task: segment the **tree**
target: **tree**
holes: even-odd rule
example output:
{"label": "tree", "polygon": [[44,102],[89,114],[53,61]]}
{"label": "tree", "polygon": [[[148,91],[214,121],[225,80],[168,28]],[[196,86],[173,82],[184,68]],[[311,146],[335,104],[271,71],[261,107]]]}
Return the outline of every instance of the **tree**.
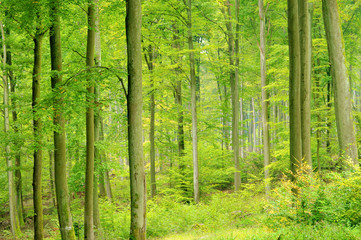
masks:
{"label": "tree", "polygon": [[259,0],[258,3],[259,8],[260,28],[260,55],[261,77],[261,84],[262,90],[261,94],[262,100],[262,119],[263,137],[264,169],[264,175],[266,183],[266,196],[268,196],[270,192],[270,184],[268,183],[269,179],[269,171],[268,167],[270,162],[270,147],[269,134],[268,111],[268,92],[266,89],[267,83],[266,60],[266,49],[265,42],[266,44],[265,25],[265,16],[264,5],[263,0]]}
{"label": "tree", "polygon": [[298,5],[298,0],[288,0],[288,30],[289,52],[289,105],[290,127],[290,153],[291,171],[295,173],[302,159],[302,152],[301,129],[301,111],[300,98],[301,100],[300,91],[300,78],[301,74],[300,61],[300,47],[299,28]]}
{"label": "tree", "polygon": [[[33,189],[34,213],[34,239],[43,239],[44,235],[43,226],[43,217],[42,194],[42,122],[40,118],[38,113],[40,93],[41,68],[42,62],[42,46],[44,33],[44,29],[38,24],[33,40],[34,40],[34,66],[33,71],[32,94],[33,124],[34,137],[35,141],[34,158],[33,183]],[[39,13],[37,13],[37,18],[40,23],[40,13]]]}
{"label": "tree", "polygon": [[151,89],[150,98],[150,131],[149,135],[150,143],[150,164],[151,169],[150,173],[151,177],[151,198],[153,198],[156,194],[156,187],[155,166],[155,98],[154,79],[153,75],[154,67],[154,50],[151,44],[149,46],[145,53],[145,58],[147,63],[148,69],[150,72],[150,81],[151,81],[150,85]]}
{"label": "tree", "polygon": [[127,50],[128,88],[127,102],[128,116],[128,146],[130,177],[131,211],[131,216],[130,239],[138,240],[142,240],[146,238],[146,189],[143,154],[142,111],[142,70],[141,25],[142,14],[141,11],[141,0],[126,0],[126,32]]}
{"label": "tree", "polygon": [[61,5],[61,1],[53,0],[50,3],[50,17],[52,21],[52,25],[50,27],[50,42],[51,64],[52,75],[51,76],[51,83],[54,93],[53,106],[54,110],[53,117],[53,124],[57,127],[53,134],[54,134],[54,163],[56,198],[57,202],[58,216],[60,226],[61,236],[63,240],[75,240],[75,236],[70,209],[66,168],[67,164],[66,157],[65,121],[63,115],[64,107],[64,103],[62,87],[62,58],[61,49],[60,20],[59,9]]}
{"label": "tree", "polygon": [[350,88],[350,84],[348,80],[345,55],[338,11],[337,0],[322,0],[322,9],[326,34],[329,57],[331,66],[335,103],[335,111],[337,131],[340,152],[343,157],[351,159],[352,163],[357,167],[359,163],[358,160],[357,149],[352,112]]}
{"label": "tree", "polygon": [[192,124],[192,139],[193,173],[193,180],[194,200],[197,204],[199,201],[199,187],[198,152],[198,144],[197,121],[197,91],[195,71],[195,63],[193,47],[192,21],[192,0],[187,0],[187,28],[188,32],[187,37],[188,41],[189,55],[190,78],[191,88],[191,102]]}
{"label": "tree", "polygon": [[[94,177],[94,85],[91,80],[89,75],[88,77],[87,82],[87,98],[86,121],[86,167],[85,190],[85,201],[84,208],[85,206],[84,217],[84,238],[92,240],[94,239],[93,218],[93,209],[93,199]],[[91,74],[91,68],[94,67],[95,45],[95,0],[88,0],[88,30],[87,41],[86,62],[86,66],[89,68],[88,73]]]}
{"label": "tree", "polygon": [[[5,151],[6,165],[8,169],[7,172],[8,178],[9,200],[11,232],[14,240],[20,231],[20,226],[18,217],[17,213],[16,196],[16,191],[15,187],[14,174],[12,168],[13,164],[12,160],[10,156],[10,142],[5,143]],[[10,127],[9,116],[9,88],[8,77],[6,71],[7,56],[7,52],[5,38],[5,33],[2,20],[0,21],[0,25],[2,40],[2,48],[3,52],[2,57],[2,67],[3,77],[2,75],[4,94],[3,93],[4,116],[4,129],[6,141],[9,141],[8,136]]]}
{"label": "tree", "polygon": [[312,21],[310,13],[308,0],[299,0],[299,27],[300,43],[301,79],[300,85],[301,89],[301,126],[302,148],[302,161],[309,165],[309,171],[312,172],[312,166],[311,143],[311,83],[312,61],[311,62],[312,54],[312,50],[311,23]]}

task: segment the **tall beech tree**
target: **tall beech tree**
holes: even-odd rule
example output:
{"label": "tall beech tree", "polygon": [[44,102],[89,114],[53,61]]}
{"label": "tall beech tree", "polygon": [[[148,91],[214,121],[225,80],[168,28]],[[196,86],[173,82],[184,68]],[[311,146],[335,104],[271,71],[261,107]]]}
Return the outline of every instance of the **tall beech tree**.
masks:
{"label": "tall beech tree", "polygon": [[150,170],[151,180],[151,197],[153,198],[156,194],[156,186],[155,165],[155,97],[154,78],[153,74],[154,70],[154,50],[152,45],[149,45],[147,50],[145,52],[145,57],[150,75],[150,85],[151,89],[150,98],[150,130],[149,134],[150,144],[150,164],[151,172]]}
{"label": "tall beech tree", "polygon": [[259,0],[258,3],[259,8],[260,30],[260,58],[261,80],[261,85],[262,91],[261,89],[262,107],[262,117],[263,139],[263,143],[264,165],[264,175],[266,183],[266,196],[268,197],[270,192],[269,175],[269,171],[268,167],[270,162],[270,143],[269,134],[268,111],[268,92],[266,89],[267,83],[266,60],[266,51],[265,18],[265,13],[263,0]]}
{"label": "tall beech tree", "polygon": [[6,40],[4,28],[2,20],[0,21],[0,25],[2,44],[2,66],[3,94],[4,116],[4,130],[6,142],[5,147],[5,155],[7,170],[8,181],[9,201],[9,210],[11,230],[12,236],[14,240],[20,232],[20,226],[17,212],[16,195],[15,181],[14,174],[12,167],[13,166],[13,162],[10,155],[10,145],[9,132],[10,128],[9,111],[9,84],[7,72],[6,73],[7,55]]}
{"label": "tall beech tree", "polygon": [[87,15],[88,21],[87,46],[86,55],[86,65],[89,69],[88,70],[89,75],[87,79],[87,93],[86,124],[86,167],[85,190],[85,201],[84,205],[85,209],[84,214],[84,239],[94,240],[93,216],[94,211],[93,205],[94,201],[93,197],[94,179],[94,91],[95,88],[90,76],[91,72],[91,68],[94,67],[95,47],[95,4],[95,0],[88,0],[88,11]]}
{"label": "tall beech tree", "polygon": [[288,31],[289,53],[289,107],[290,129],[290,153],[291,171],[295,174],[297,169],[300,165],[300,161],[302,160],[302,150],[301,127],[301,120],[300,87],[301,73],[300,50],[299,25],[298,8],[298,0],[288,0]]}
{"label": "tall beech tree", "polygon": [[188,0],[187,3],[187,37],[189,53],[190,80],[191,88],[191,103],[192,125],[192,145],[193,167],[193,188],[194,200],[197,204],[199,201],[199,181],[198,158],[198,141],[197,118],[197,91],[195,71],[195,63],[193,42],[192,25],[192,0]]}
{"label": "tall beech tree", "polygon": [[53,107],[54,111],[53,116],[53,122],[56,127],[56,129],[53,134],[54,138],[54,172],[57,208],[60,227],[61,236],[63,240],[75,240],[75,232],[73,226],[72,218],[70,210],[69,195],[67,176],[66,146],[65,125],[65,121],[63,116],[64,106],[63,93],[61,85],[62,83],[62,62],[61,39],[60,27],[61,23],[60,18],[59,11],[62,1],[52,0],[50,3],[50,17],[52,21],[52,25],[50,27],[50,44],[51,66],[52,73],[51,78],[51,85],[54,92]]}
{"label": "tall beech tree", "polygon": [[[101,227],[100,219],[99,204],[98,185],[99,179],[104,177],[103,171],[99,171],[100,168],[102,168],[102,160],[101,156],[102,156],[100,148],[95,144],[94,149],[94,162],[95,160],[93,195],[93,213],[94,235],[95,239],[103,239],[104,237]],[[100,31],[99,8],[99,0],[95,0],[95,46],[95,65],[99,67],[101,66],[101,38]],[[96,105],[94,117],[94,143],[100,143],[101,123],[100,113],[101,111],[101,107],[99,103],[100,95],[100,87],[97,83],[94,90],[94,98],[96,102]]]}
{"label": "tall beech tree", "polygon": [[310,8],[308,0],[299,0],[299,24],[300,46],[301,75],[301,80],[300,84],[301,90],[301,126],[302,148],[302,161],[309,165],[309,171],[312,171],[311,139],[311,83],[312,61],[312,47],[311,24],[311,19]]}
{"label": "tall beech tree", "polygon": [[[42,194],[42,122],[39,116],[38,110],[39,106],[41,73],[42,57],[42,48],[44,33],[45,33],[41,26],[37,26],[34,38],[33,37],[34,45],[34,59],[32,89],[32,98],[33,120],[33,127],[35,143],[35,147],[33,155],[34,159],[33,182],[33,194],[34,216],[34,239],[43,239],[44,235],[43,224],[43,217]],[[40,23],[40,16],[38,12],[37,19]]]}
{"label": "tall beech tree", "polygon": [[322,9],[325,28],[330,63],[331,65],[331,72],[333,83],[336,121],[337,131],[340,153],[343,157],[351,159],[352,163],[357,167],[359,163],[358,158],[356,141],[352,111],[350,85],[347,72],[345,54],[339,16],[338,9],[337,0],[322,0]]}
{"label": "tall beech tree", "polygon": [[142,117],[143,103],[142,96],[142,59],[141,36],[141,25],[142,21],[141,0],[126,0],[126,31],[127,53],[128,85],[127,105],[128,113],[128,149],[129,159],[130,181],[131,209],[130,239],[139,240],[144,240],[146,237],[146,188],[143,151],[143,138]]}

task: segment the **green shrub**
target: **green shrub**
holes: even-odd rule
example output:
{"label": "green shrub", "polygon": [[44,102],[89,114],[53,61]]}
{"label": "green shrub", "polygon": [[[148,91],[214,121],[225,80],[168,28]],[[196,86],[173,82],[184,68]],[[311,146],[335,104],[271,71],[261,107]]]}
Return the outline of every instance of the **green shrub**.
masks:
{"label": "green shrub", "polygon": [[281,181],[281,185],[274,190],[267,208],[270,214],[267,223],[272,227],[278,228],[291,225],[298,224],[314,225],[322,223],[341,223],[347,226],[358,226],[361,222],[361,174],[360,170],[351,170],[341,173],[332,173],[328,174],[322,179],[316,174],[308,175],[304,169],[296,174],[294,183],[286,177]]}

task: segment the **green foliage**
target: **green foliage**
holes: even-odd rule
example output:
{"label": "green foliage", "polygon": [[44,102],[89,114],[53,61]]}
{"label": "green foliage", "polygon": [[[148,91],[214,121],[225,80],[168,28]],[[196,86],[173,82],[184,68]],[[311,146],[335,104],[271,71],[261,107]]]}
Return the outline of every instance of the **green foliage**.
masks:
{"label": "green foliage", "polygon": [[283,179],[279,187],[273,191],[270,202],[267,208],[270,214],[268,224],[272,227],[280,228],[297,224],[315,225],[320,224],[341,224],[345,226],[360,226],[361,222],[361,184],[361,174],[360,170],[355,170],[339,173],[336,172],[327,174],[321,178],[318,174],[311,175],[305,174],[305,169],[302,169],[296,174],[294,182],[286,178]]}

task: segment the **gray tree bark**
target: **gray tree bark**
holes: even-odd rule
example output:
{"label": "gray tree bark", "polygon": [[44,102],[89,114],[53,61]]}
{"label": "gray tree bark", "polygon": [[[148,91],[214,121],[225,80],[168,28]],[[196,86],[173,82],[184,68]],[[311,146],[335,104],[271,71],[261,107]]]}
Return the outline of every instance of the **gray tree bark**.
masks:
{"label": "gray tree bark", "polygon": [[129,157],[130,179],[131,201],[131,216],[130,239],[138,240],[142,240],[146,238],[146,187],[144,167],[143,146],[142,112],[142,60],[141,37],[141,23],[142,17],[141,4],[141,0],[126,0],[126,29],[127,49],[128,63],[127,61],[128,75],[128,97],[127,101],[128,113],[128,145]]}
{"label": "gray tree bark", "polygon": [[289,107],[290,129],[290,154],[291,170],[294,177],[297,170],[300,166],[300,162],[302,159],[302,150],[301,127],[301,107],[300,98],[301,100],[300,91],[301,72],[300,49],[299,27],[298,6],[298,0],[288,0],[288,30],[289,52]]}
{"label": "gray tree bark", "polygon": [[[93,82],[88,75],[87,84],[87,93],[86,126],[86,170],[85,183],[84,224],[84,239],[94,240],[94,224],[93,226],[94,218],[93,192],[94,184],[94,106],[94,98],[95,88]],[[87,41],[86,62],[86,66],[89,68],[93,67],[95,65],[94,61],[95,53],[95,0],[88,0],[88,30]],[[88,73],[89,75],[91,73],[91,69],[89,69]]]}
{"label": "gray tree bark", "polygon": [[150,164],[151,186],[151,198],[155,197],[156,193],[156,189],[155,162],[155,96],[154,79],[153,75],[154,67],[154,50],[152,45],[149,45],[149,46],[145,54],[149,56],[148,57],[146,56],[147,63],[148,67],[148,69],[150,72],[150,85],[151,89],[150,98],[150,130],[149,134],[150,144]]}
{"label": "gray tree bark", "polygon": [[322,0],[322,8],[326,34],[332,76],[334,88],[335,108],[336,122],[339,145],[341,154],[345,159],[350,158],[354,166],[358,166],[357,148],[353,121],[351,99],[350,89],[345,62],[346,61],[339,16],[337,2],[336,0]]}
{"label": "gray tree bark", "polygon": [[192,0],[188,0],[187,5],[188,27],[187,25],[188,31],[188,38],[189,58],[190,70],[191,92],[191,101],[192,123],[192,143],[193,151],[192,149],[193,157],[193,181],[194,199],[195,203],[199,203],[199,187],[198,152],[198,147],[197,112],[197,91],[195,71],[195,62],[193,49],[194,49],[193,45],[192,24]]}
{"label": "gray tree bark", "polygon": [[265,16],[264,5],[263,0],[259,0],[258,3],[259,8],[260,28],[260,55],[261,77],[261,85],[262,91],[261,89],[262,99],[262,117],[263,139],[264,165],[265,188],[266,197],[269,197],[270,190],[269,175],[269,171],[268,167],[270,162],[270,144],[269,135],[268,112],[268,92],[265,87],[267,86],[266,58],[266,46],[265,23]]}
{"label": "gray tree bark", "polygon": [[301,55],[301,123],[302,145],[302,160],[306,165],[307,163],[309,168],[308,170],[310,174],[312,171],[312,166],[311,143],[311,83],[312,61],[312,29],[311,27],[312,17],[310,12],[312,8],[311,9],[309,5],[308,0],[298,0],[299,6],[299,27]]}
{"label": "gray tree bark", "polygon": [[57,93],[54,98],[53,102],[54,112],[53,122],[58,130],[54,132],[54,162],[56,198],[61,235],[63,240],[75,240],[75,232],[73,226],[70,208],[66,168],[67,164],[66,157],[65,121],[63,117],[63,111],[64,105],[62,91],[59,85],[62,83],[62,74],[61,76],[62,68],[61,43],[60,26],[59,1],[53,0],[51,2],[51,8],[50,15],[53,23],[50,28],[50,40],[51,62],[51,69],[53,72],[51,78],[52,89]]}
{"label": "gray tree bark", "polygon": [[37,29],[37,32],[34,38],[34,62],[33,71],[32,94],[32,99],[33,121],[33,129],[35,145],[35,149],[33,155],[34,159],[33,178],[33,193],[34,215],[34,239],[44,239],[43,220],[42,191],[42,122],[39,116],[37,111],[39,102],[40,94],[41,67],[43,33],[40,33],[40,29]]}

